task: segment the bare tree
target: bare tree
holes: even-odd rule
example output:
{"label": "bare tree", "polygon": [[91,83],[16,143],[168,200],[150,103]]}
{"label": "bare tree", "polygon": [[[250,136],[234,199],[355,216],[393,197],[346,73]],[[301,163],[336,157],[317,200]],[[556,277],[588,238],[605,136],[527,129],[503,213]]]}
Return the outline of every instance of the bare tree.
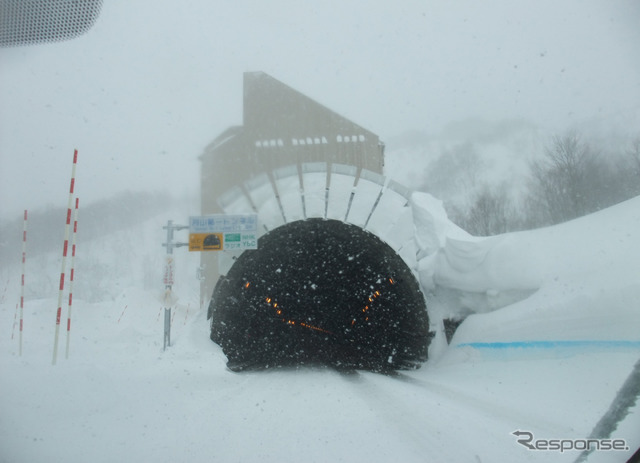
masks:
{"label": "bare tree", "polygon": [[491,188],[485,184],[473,198],[471,206],[467,209],[463,210],[458,207],[451,207],[449,212],[452,220],[470,233],[477,236],[490,236],[511,231],[517,227],[519,221],[515,216],[515,211],[509,198],[505,187]]}
{"label": "bare tree", "polygon": [[543,158],[532,163],[530,167],[533,181],[532,192],[535,198],[533,202],[543,208],[549,223],[557,223],[584,215],[595,210],[592,203],[594,188],[594,180],[598,175],[598,170],[603,166],[598,166],[595,155],[587,144],[582,141],[575,132],[562,136],[555,136],[550,145],[545,151]]}
{"label": "bare tree", "polygon": [[472,143],[465,143],[456,146],[443,152],[439,158],[431,165],[426,173],[426,177],[424,183],[421,187],[423,190],[442,198],[452,198],[458,196],[467,196],[475,189],[482,171],[484,164]]}
{"label": "bare tree", "polygon": [[476,196],[474,205],[469,212],[468,218],[469,224],[475,234],[483,236],[488,236],[508,232],[509,217],[511,206],[507,195],[503,188],[498,191],[492,190],[485,186]]}

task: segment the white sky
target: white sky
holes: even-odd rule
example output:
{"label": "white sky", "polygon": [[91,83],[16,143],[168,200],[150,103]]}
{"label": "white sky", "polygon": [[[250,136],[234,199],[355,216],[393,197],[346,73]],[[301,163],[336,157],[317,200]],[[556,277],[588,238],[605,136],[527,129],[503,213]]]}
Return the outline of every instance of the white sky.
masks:
{"label": "white sky", "polygon": [[435,1],[345,1],[301,2],[296,0],[232,1],[107,0],[93,29],[78,39],[53,44],[0,49],[0,218],[15,218],[25,209],[49,204],[66,206],[73,148],[79,148],[77,192],[84,204],[125,189],[144,190],[166,188],[175,194],[199,189],[199,157],[204,146],[228,126],[242,123],[242,72],[262,70],[387,139],[412,128],[434,134],[449,122],[473,116],[493,120],[522,117],[557,132],[589,118],[609,119],[640,105],[640,2],[635,0]]}

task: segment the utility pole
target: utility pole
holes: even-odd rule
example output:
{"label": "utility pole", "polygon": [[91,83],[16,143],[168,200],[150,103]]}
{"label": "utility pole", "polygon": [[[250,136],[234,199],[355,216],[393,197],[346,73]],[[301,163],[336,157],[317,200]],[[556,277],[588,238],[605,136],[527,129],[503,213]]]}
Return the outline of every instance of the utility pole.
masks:
{"label": "utility pole", "polygon": [[172,286],[174,283],[174,269],[173,248],[188,246],[188,243],[179,242],[173,243],[173,235],[175,230],[181,230],[190,227],[183,225],[173,225],[173,220],[168,220],[167,225],[162,228],[167,230],[167,241],[161,245],[167,248],[167,253],[165,263],[165,269],[163,281],[165,285],[164,306],[164,334],[163,351],[170,345],[171,314],[172,296]]}

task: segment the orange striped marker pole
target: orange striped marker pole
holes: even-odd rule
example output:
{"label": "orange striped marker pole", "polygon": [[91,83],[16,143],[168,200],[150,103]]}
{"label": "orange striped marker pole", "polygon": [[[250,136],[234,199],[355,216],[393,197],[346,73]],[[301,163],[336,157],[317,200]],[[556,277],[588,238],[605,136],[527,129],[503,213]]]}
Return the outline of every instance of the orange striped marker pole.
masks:
{"label": "orange striped marker pole", "polygon": [[64,288],[64,284],[67,252],[68,248],[70,224],[71,220],[71,212],[74,194],[75,178],[78,151],[75,149],[74,154],[71,179],[66,221],[63,249],[63,255],[61,267],[61,271],[59,288],[58,305],[56,316],[55,332],[53,353],[52,364],[55,365],[57,360],[59,332],[62,310],[62,303]]}
{"label": "orange striped marker pole", "polygon": [[23,232],[22,255],[22,267],[21,284],[20,307],[19,335],[19,355],[22,356],[23,336],[23,327],[24,297],[25,277],[26,255],[27,222],[27,210],[24,211]]}
{"label": "orange striped marker pole", "polygon": [[79,201],[80,200],[76,197],[75,203],[74,218],[72,241],[71,264],[69,283],[68,309],[67,326],[67,331],[66,346],[65,359],[69,357],[70,336],[72,305],[72,299],[74,278],[76,247],[77,224]]}

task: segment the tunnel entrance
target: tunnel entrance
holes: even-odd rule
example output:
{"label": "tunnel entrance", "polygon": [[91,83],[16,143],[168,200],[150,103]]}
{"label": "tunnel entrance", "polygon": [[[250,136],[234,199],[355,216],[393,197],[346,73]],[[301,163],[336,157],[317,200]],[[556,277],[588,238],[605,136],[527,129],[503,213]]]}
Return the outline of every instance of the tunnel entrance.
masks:
{"label": "tunnel entrance", "polygon": [[211,323],[211,339],[221,346],[228,360],[228,367],[235,371],[285,366],[312,365],[327,365],[342,369],[362,369],[376,371],[418,368],[427,358],[427,349],[431,338],[425,300],[415,277],[399,255],[375,235],[353,225],[339,221],[314,218],[285,224],[260,237],[257,250],[246,251],[240,255],[227,274],[218,280],[209,308]]}

